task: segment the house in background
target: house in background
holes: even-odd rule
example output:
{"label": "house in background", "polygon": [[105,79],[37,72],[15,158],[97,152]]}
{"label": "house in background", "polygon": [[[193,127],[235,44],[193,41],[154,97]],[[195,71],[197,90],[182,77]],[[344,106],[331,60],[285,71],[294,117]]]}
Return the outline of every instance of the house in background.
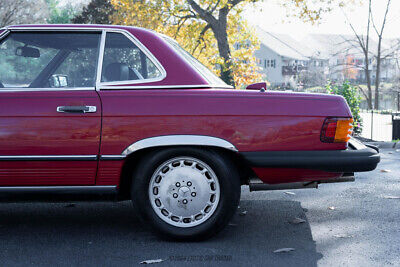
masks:
{"label": "house in background", "polygon": [[287,35],[273,33],[265,31],[257,27],[256,32],[260,42],[260,48],[255,53],[258,65],[272,86],[287,86],[295,82],[295,78],[298,72],[306,68],[308,58],[299,51],[295,49],[296,45],[294,39]]}
{"label": "house in background", "polygon": [[[364,56],[360,48],[354,35],[320,34],[313,34],[307,35],[303,40],[296,40],[288,35],[269,32],[257,27],[256,32],[260,42],[260,48],[255,53],[258,65],[262,72],[273,87],[279,87],[297,89],[301,89],[303,86],[308,87],[324,84],[327,79],[339,82],[346,80],[361,84],[366,83]],[[400,41],[397,39],[386,39],[382,44],[383,57],[381,67],[381,81],[386,82],[391,81],[400,75],[399,52]],[[372,83],[375,79],[377,42],[371,38],[370,43],[371,52],[369,61]]]}
{"label": "house in background", "polygon": [[288,35],[284,34],[279,34],[266,31],[258,27],[255,29],[260,42],[260,48],[254,53],[257,59],[257,63],[266,77],[273,87],[284,87],[297,88],[299,74],[306,71],[317,71],[325,74],[327,66],[326,59],[320,57],[309,48]]}

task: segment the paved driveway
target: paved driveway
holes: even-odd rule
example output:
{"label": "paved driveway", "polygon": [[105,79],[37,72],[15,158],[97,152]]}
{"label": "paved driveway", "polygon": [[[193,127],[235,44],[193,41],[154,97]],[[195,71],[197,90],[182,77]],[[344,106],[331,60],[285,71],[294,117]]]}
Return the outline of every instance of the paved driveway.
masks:
{"label": "paved driveway", "polygon": [[[400,196],[400,153],[393,150],[384,150],[381,164],[374,172],[357,174],[355,183],[331,184],[322,185],[319,189],[293,190],[295,195],[286,194],[282,191],[249,193],[247,188],[243,187],[240,208],[231,225],[215,238],[201,243],[184,243],[163,241],[154,236],[147,226],[141,224],[138,217],[132,210],[130,202],[114,203],[78,203],[72,207],[64,203],[48,204],[0,204],[0,260],[1,266],[53,265],[62,266],[74,265],[79,266],[128,266],[135,265],[144,260],[161,258],[167,260],[153,266],[194,266],[201,265],[240,266],[380,266],[388,265],[400,266],[400,199],[388,199],[389,196]],[[292,252],[277,254],[272,252],[280,248],[295,248]],[[297,217],[304,219],[305,223],[295,224],[288,223]],[[238,215],[244,211],[248,211],[245,216]],[[381,172],[382,168],[392,172]]]}

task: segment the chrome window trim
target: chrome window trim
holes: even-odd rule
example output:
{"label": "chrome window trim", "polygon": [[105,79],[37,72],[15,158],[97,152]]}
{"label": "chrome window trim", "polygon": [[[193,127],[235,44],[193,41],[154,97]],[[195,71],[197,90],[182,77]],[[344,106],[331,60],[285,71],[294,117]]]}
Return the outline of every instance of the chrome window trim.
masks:
{"label": "chrome window trim", "polygon": [[100,32],[106,28],[99,26],[101,25],[95,25],[95,27],[83,27],[73,26],[69,27],[61,25],[57,26],[26,26],[20,27],[17,25],[13,25],[5,27],[6,30],[13,31],[28,31],[26,30],[33,31],[96,31]]}
{"label": "chrome window trim", "polygon": [[[212,82],[204,75],[204,74],[201,70],[190,62],[189,61],[188,59],[184,57],[181,53],[177,52],[177,53],[182,60],[186,62],[189,66],[193,67],[201,76],[205,80],[210,83]],[[177,41],[170,37],[162,34],[163,38],[166,39],[170,40],[175,43],[179,45],[179,44]],[[218,87],[223,88],[233,89],[234,87],[227,84],[225,85],[227,86],[218,85]],[[176,51],[176,49],[172,44],[167,41],[166,40],[167,45],[174,51]]]}
{"label": "chrome window trim", "polygon": [[129,90],[134,89],[138,90],[149,89],[169,89],[190,88],[204,88],[225,89],[232,89],[227,87],[222,87],[218,85],[201,84],[199,85],[157,85],[151,86],[153,85],[139,86],[129,86],[131,85],[124,86],[102,86],[101,85],[100,90]]}
{"label": "chrome window trim", "polygon": [[128,31],[124,29],[110,28],[105,28],[100,25],[94,25],[94,27],[53,27],[16,27],[10,26],[5,28],[6,30],[11,31],[96,31],[104,33],[111,32],[121,33],[125,36],[139,48],[151,61],[158,69],[161,73],[160,77],[148,79],[140,80],[131,80],[112,82],[101,82],[101,73],[104,54],[105,42],[103,35],[101,40],[100,47],[100,52],[98,58],[99,62],[96,70],[101,72],[97,72],[96,82],[96,88],[100,88],[103,85],[107,86],[110,85],[139,84],[137,83],[150,83],[160,81],[166,78],[167,74],[163,66],[153,54],[132,34]]}
{"label": "chrome window trim", "polygon": [[2,29],[4,30],[0,35],[0,41],[7,36],[10,32],[8,29]]}
{"label": "chrome window trim", "polygon": [[[11,31],[63,31],[96,31],[104,33],[109,32],[118,32],[122,33],[143,51],[155,65],[163,70],[165,77],[157,81],[160,81],[166,78],[167,74],[163,66],[158,60],[135,36],[125,29],[111,28],[105,28],[104,25],[91,24],[92,27],[84,27],[73,26],[67,27],[57,26],[59,27],[51,26],[47,27],[33,26],[16,27],[12,26],[5,27],[5,32],[2,33],[1,37],[5,37],[3,34],[7,35]],[[143,80],[123,81],[117,82],[101,82],[101,70],[99,73],[99,68],[102,68],[103,58],[104,54],[105,38],[100,45],[100,51],[96,80],[96,90],[118,90],[137,89],[141,90],[146,89],[163,89],[186,88],[209,88],[232,89],[234,88],[228,85],[226,86],[207,84],[193,85],[158,85],[150,86],[152,85],[136,86],[131,84],[157,82],[151,79]],[[159,33],[155,33],[161,36],[165,37],[165,35]],[[183,60],[188,61],[180,55],[179,55]],[[168,46],[172,47],[172,45],[167,42]],[[138,27],[131,27],[134,28],[145,29]],[[3,88],[1,91],[5,91]],[[205,80],[209,80],[205,78]]]}
{"label": "chrome window trim", "polygon": [[[65,31],[69,31],[70,28],[72,32],[73,31],[77,31],[78,29],[86,32],[91,31],[98,32],[103,34],[103,30],[98,28],[87,28],[69,27],[71,28],[66,27],[62,28],[54,27],[22,27],[14,28],[11,26],[9,26],[5,28],[2,28],[6,30],[0,36],[0,41],[7,36],[10,32],[33,31],[58,31],[56,30]],[[0,88],[0,92],[22,92],[45,91],[71,91],[92,90],[96,90],[96,86],[92,86],[88,87],[71,87],[49,88],[37,88],[15,87],[8,87]],[[95,81],[97,81],[98,69],[97,67]],[[99,54],[96,58],[99,60]],[[102,40],[100,39],[100,46]],[[99,46],[99,53],[101,50]],[[97,64],[99,67],[99,62]]]}
{"label": "chrome window trim", "polygon": [[[190,66],[194,68],[197,72],[198,73],[199,73],[201,77],[209,83],[210,83],[210,80],[206,77],[205,77],[201,71],[184,57],[181,53],[177,52],[178,55],[181,60],[185,62]],[[174,39],[168,36],[164,35],[162,36],[166,39],[168,39],[176,43],[177,43]],[[175,47],[174,47],[167,41],[166,40],[167,45],[174,51],[176,51]]]}
{"label": "chrome window trim", "polygon": [[0,161],[95,161],[98,159],[97,155],[20,155],[16,156],[0,156]]}
{"label": "chrome window trim", "polygon": [[215,137],[210,136],[198,135],[164,135],[166,136],[161,136],[146,138],[138,141],[132,144],[125,149],[120,155],[127,156],[130,154],[139,150],[152,147],[167,146],[194,145],[192,146],[209,146],[218,147],[226,149],[233,151],[238,152],[237,148],[229,142],[223,139]]}
{"label": "chrome window trim", "polygon": [[[161,81],[167,77],[167,73],[162,65],[157,59],[139,40],[129,32],[125,30],[121,29],[105,29],[104,31],[107,33],[111,32],[112,33],[118,33],[122,34],[126,37],[144,53],[149,59],[157,68],[160,72],[161,75],[159,77],[140,80],[126,80],[122,81],[102,82],[101,79],[101,72],[100,75],[99,87],[113,85],[136,84],[149,83]],[[105,42],[102,53],[103,59],[105,51]]]}
{"label": "chrome window trim", "polygon": [[55,92],[64,91],[94,91],[95,89],[95,87],[74,87],[66,88],[68,87],[52,88],[24,88],[10,87],[6,87],[4,88],[0,88],[0,93],[3,92],[31,92],[50,91],[57,91]]}
{"label": "chrome window trim", "polygon": [[102,70],[104,54],[105,42],[106,35],[106,31],[102,29],[102,33],[100,41],[99,52],[97,65],[96,76],[96,90],[98,90],[101,80]]}

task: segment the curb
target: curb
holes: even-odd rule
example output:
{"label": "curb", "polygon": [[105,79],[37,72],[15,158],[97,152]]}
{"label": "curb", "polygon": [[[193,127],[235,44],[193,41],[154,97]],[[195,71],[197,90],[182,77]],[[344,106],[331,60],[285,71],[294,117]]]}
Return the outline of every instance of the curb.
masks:
{"label": "curb", "polygon": [[400,145],[398,145],[398,142],[365,142],[368,144],[374,145],[380,148],[391,148],[395,149],[396,147],[400,147]]}

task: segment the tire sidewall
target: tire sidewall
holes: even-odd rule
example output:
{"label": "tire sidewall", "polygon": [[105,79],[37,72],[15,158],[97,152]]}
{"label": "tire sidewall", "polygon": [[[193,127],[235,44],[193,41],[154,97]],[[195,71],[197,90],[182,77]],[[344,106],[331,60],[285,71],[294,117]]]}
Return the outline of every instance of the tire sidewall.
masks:
{"label": "tire sidewall", "polygon": [[[222,229],[229,221],[237,208],[240,197],[240,181],[236,170],[232,163],[219,154],[211,150],[206,149],[181,147],[169,148],[149,153],[140,161],[139,165],[134,174],[132,185],[132,199],[134,204],[146,221],[150,223],[156,231],[168,237],[179,239],[204,239],[214,234]],[[168,224],[156,214],[150,202],[149,193],[149,187],[151,178],[158,167],[165,162],[171,159],[184,156],[191,157],[200,160],[209,165],[216,175],[220,186],[220,196],[218,206],[212,215],[205,221],[199,225],[191,227],[179,227]]]}

